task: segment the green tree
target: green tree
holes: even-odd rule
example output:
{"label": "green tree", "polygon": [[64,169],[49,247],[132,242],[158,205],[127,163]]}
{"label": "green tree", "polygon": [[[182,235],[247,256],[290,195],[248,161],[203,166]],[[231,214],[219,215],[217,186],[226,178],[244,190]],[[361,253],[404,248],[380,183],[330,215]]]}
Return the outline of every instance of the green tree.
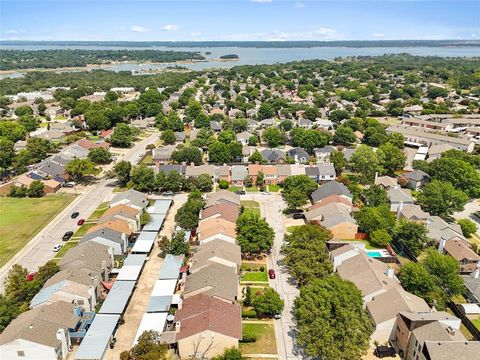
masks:
{"label": "green tree", "polygon": [[297,147],[301,147],[305,149],[309,154],[312,154],[314,149],[323,147],[327,145],[331,138],[330,133],[323,131],[306,129],[298,128],[293,128],[290,133],[291,142],[292,146]]}
{"label": "green tree", "polygon": [[430,86],[427,91],[427,96],[431,99],[435,99],[438,97],[445,97],[448,95],[448,91],[447,89],[442,87]]}
{"label": "green tree", "polygon": [[202,107],[200,102],[194,100],[190,100],[187,107],[185,110],[185,114],[186,120],[187,122],[191,122],[195,120],[199,114],[203,113]]}
{"label": "green tree", "polygon": [[183,229],[187,230],[191,230],[197,227],[199,219],[199,211],[203,208],[204,204],[203,200],[197,199],[189,199],[186,203],[179,208],[175,216],[175,220],[178,225]]}
{"label": "green tree", "polygon": [[430,212],[433,215],[449,216],[450,215],[457,211],[462,211],[469,197],[461,190],[457,190],[451,183],[437,180],[432,180],[423,187],[422,191],[417,198],[424,211]]}
{"label": "green tree", "polygon": [[268,145],[270,147],[275,147],[286,144],[285,143],[285,135],[282,131],[277,128],[273,127],[268,127],[268,128],[264,130],[263,135],[264,140]]}
{"label": "green tree", "polygon": [[25,129],[29,132],[34,131],[37,129],[37,121],[33,115],[23,115],[18,119],[19,123],[23,125]]}
{"label": "green tree", "polygon": [[265,161],[262,156],[260,152],[257,150],[255,150],[249,158],[249,160],[248,158],[249,163],[256,163],[263,164]]}
{"label": "green tree", "polygon": [[117,178],[118,182],[121,187],[125,187],[128,183],[130,180],[130,175],[132,168],[132,164],[128,161],[122,160],[117,163],[114,166],[110,175],[113,177]]}
{"label": "green tree", "polygon": [[274,232],[273,230],[264,219],[260,218],[258,215],[250,213],[242,213],[237,220],[237,242],[241,247],[242,253],[252,255],[258,255],[265,252],[269,252],[273,244],[274,236]]}
{"label": "green tree", "polygon": [[30,159],[30,163],[38,162],[46,158],[48,154],[52,153],[56,150],[56,146],[51,140],[34,137],[27,140],[26,149],[28,151],[28,155]]}
{"label": "green tree", "polygon": [[195,126],[195,128],[210,128],[210,119],[205,113],[201,112],[196,116],[194,124]]}
{"label": "green tree", "polygon": [[253,302],[253,306],[257,314],[262,315],[272,316],[277,313],[281,313],[284,307],[284,302],[281,298],[279,294],[273,289],[269,287],[265,287],[260,296],[255,297]]}
{"label": "green tree", "polygon": [[357,222],[361,231],[365,232],[369,234],[376,230],[383,229],[388,231],[392,229],[395,224],[395,217],[390,211],[389,207],[385,205],[380,205],[382,206],[372,207],[364,206],[354,215]]}
{"label": "green tree", "polygon": [[257,115],[260,120],[271,118],[275,115],[275,112],[273,108],[269,103],[265,102],[263,102],[259,107]]}
{"label": "green tree", "polygon": [[337,128],[333,137],[333,141],[338,144],[344,145],[348,145],[352,144],[356,142],[356,137],[353,131],[350,127],[344,126],[342,125]]}
{"label": "green tree", "polygon": [[190,252],[190,247],[189,243],[185,239],[185,231],[177,231],[172,237],[168,245],[168,249],[167,253],[171,254],[175,256],[182,255],[189,256]]}
{"label": "green tree", "polygon": [[90,130],[105,130],[111,127],[111,123],[110,121],[104,112],[97,110],[92,109],[87,111],[84,115],[85,117],[85,121],[87,125]]}
{"label": "green tree", "polygon": [[372,323],[363,306],[363,300],[361,292],[353,283],[341,279],[337,276],[331,276],[324,279],[316,279],[300,289],[300,295],[295,298],[293,311],[298,331],[297,343],[304,348],[307,355],[313,358],[321,358],[325,360],[341,360],[360,359],[366,352],[369,346],[369,339],[374,329]]}
{"label": "green tree", "polygon": [[467,238],[469,238],[476,232],[478,228],[476,224],[472,221],[468,219],[459,219],[458,221],[457,219],[457,224],[460,225],[463,235]]}
{"label": "green tree", "polygon": [[156,178],[156,182],[157,186],[160,190],[165,191],[180,192],[185,185],[185,178],[179,173],[175,171],[171,171],[165,176],[163,172],[159,172]]}
{"label": "green tree", "polygon": [[289,210],[294,210],[298,209],[302,207],[308,203],[308,198],[305,194],[300,191],[296,189],[291,190],[293,191],[285,192],[284,190],[283,194],[282,192],[283,198],[287,204]]}
{"label": "green tree", "polygon": [[211,192],[213,188],[213,182],[212,177],[208,174],[200,174],[196,179],[195,184],[197,189],[204,193],[209,192]]}
{"label": "green tree", "polygon": [[172,155],[172,160],[177,163],[179,163],[186,162],[187,164],[194,163],[195,165],[199,165],[202,163],[203,159],[202,152],[196,147],[190,146],[186,146],[182,148],[175,150]]}
{"label": "green tree", "polygon": [[337,175],[341,174],[346,165],[346,160],[343,154],[343,152],[335,150],[331,152],[330,156],[330,160],[333,164]]}
{"label": "green tree", "polygon": [[350,165],[353,171],[360,173],[362,176],[363,181],[372,180],[376,172],[381,169],[379,161],[374,151],[369,146],[361,145],[357,149],[351,156]]}
{"label": "green tree", "polygon": [[393,233],[393,237],[397,242],[406,247],[417,257],[428,242],[427,235],[427,228],[423,224],[403,219],[398,222],[394,228]]}
{"label": "green tree", "polygon": [[249,146],[253,146],[254,147],[258,145],[259,141],[257,136],[253,135],[248,139],[248,144]]}
{"label": "green tree", "polygon": [[81,181],[85,180],[86,177],[98,174],[99,170],[96,168],[94,163],[89,159],[79,159],[77,158],[70,161],[65,167],[65,172],[74,180]]}
{"label": "green tree", "polygon": [[165,144],[170,145],[175,143],[176,141],[176,139],[175,134],[173,130],[168,129],[163,131],[162,130],[161,139]]}
{"label": "green tree", "polygon": [[168,347],[161,339],[160,333],[154,330],[150,330],[142,333],[139,338],[135,346],[128,350],[123,351],[120,355],[120,360],[165,360],[168,358],[167,355]]}
{"label": "green tree", "polygon": [[225,349],[223,354],[213,358],[213,360],[245,360],[246,358],[242,356],[242,354],[240,350],[234,347]]}
{"label": "green tree", "polygon": [[115,127],[113,133],[111,134],[110,141],[113,146],[122,147],[122,148],[126,148],[130,147],[133,141],[133,136],[132,129],[126,124],[120,123]]}
{"label": "green tree", "polygon": [[290,274],[300,287],[306,285],[315,279],[328,277],[332,271],[332,267],[326,246],[326,242],[332,238],[331,232],[319,226],[312,224],[295,227],[291,233],[285,235],[284,244],[280,252],[284,255],[282,262],[287,268]]}
{"label": "green tree", "polygon": [[252,289],[250,286],[246,286],[245,289],[245,296],[243,302],[243,306],[248,307],[249,307],[252,305],[253,299],[252,293]]}
{"label": "green tree", "polygon": [[400,149],[403,149],[404,147],[404,142],[405,140],[403,135],[399,133],[392,133],[389,135],[388,142]]}
{"label": "green tree", "polygon": [[287,119],[288,120],[283,120],[279,125],[279,126],[283,131],[287,132],[291,130],[293,126],[293,125],[292,121]]}
{"label": "green tree", "polygon": [[374,184],[369,187],[370,188],[365,188],[362,192],[362,198],[365,204],[368,206],[374,207],[382,205],[388,205],[389,201],[386,190],[382,186]]}
{"label": "green tree", "polygon": [[24,140],[27,132],[24,126],[19,123],[20,122],[12,121],[0,121],[0,138],[2,137],[7,139],[13,142],[14,143],[20,140]]}
{"label": "green tree", "polygon": [[334,110],[330,112],[329,117],[330,120],[337,123],[345,119],[349,119],[350,117],[350,115],[348,111],[342,110]]}
{"label": "green tree", "polygon": [[219,141],[225,144],[229,144],[235,141],[236,137],[234,131],[232,130],[224,130],[220,132],[218,136],[218,141]]}
{"label": "green tree", "polygon": [[208,146],[208,151],[209,161],[215,163],[228,163],[232,161],[233,159],[225,143],[218,141],[216,141]]}
{"label": "green tree", "polygon": [[378,150],[376,154],[381,166],[389,173],[392,174],[397,170],[401,170],[405,167],[406,156],[404,152],[396,146],[388,142],[381,145]]}
{"label": "green tree", "polygon": [[134,166],[131,171],[130,178],[130,182],[135,190],[144,192],[148,192],[153,191],[156,187],[155,177],[154,170],[144,165],[140,165],[138,166]]}
{"label": "green tree", "polygon": [[6,171],[13,164],[15,157],[14,143],[10,140],[6,138],[1,137],[0,140],[0,168],[4,171]]}
{"label": "green tree", "polygon": [[463,280],[460,275],[460,268],[456,259],[448,255],[439,253],[436,249],[427,249],[427,255],[422,262],[428,272],[436,278],[437,285],[449,294],[449,296],[455,296],[463,293],[465,289]]}
{"label": "green tree", "polygon": [[23,105],[25,106],[20,106],[15,109],[15,111],[14,111],[16,116],[21,117],[27,115],[33,115],[33,111],[31,107],[27,105]]}
{"label": "green tree", "polygon": [[44,190],[45,186],[42,182],[38,180],[34,180],[29,186],[27,191],[27,195],[30,197],[36,197],[36,198],[44,196]]}
{"label": "green tree", "polygon": [[88,156],[89,159],[96,164],[107,164],[111,162],[112,160],[112,155],[107,149],[103,148],[92,148],[94,149],[90,149]]}
{"label": "green tree", "polygon": [[229,185],[229,182],[226,180],[222,180],[224,179],[220,180],[219,179],[218,185],[219,183],[219,188],[224,190],[228,189]]}
{"label": "green tree", "polygon": [[370,239],[372,243],[376,244],[377,246],[384,247],[389,244],[392,240],[392,236],[389,234],[387,230],[383,229],[378,229],[373,231],[370,235]]}

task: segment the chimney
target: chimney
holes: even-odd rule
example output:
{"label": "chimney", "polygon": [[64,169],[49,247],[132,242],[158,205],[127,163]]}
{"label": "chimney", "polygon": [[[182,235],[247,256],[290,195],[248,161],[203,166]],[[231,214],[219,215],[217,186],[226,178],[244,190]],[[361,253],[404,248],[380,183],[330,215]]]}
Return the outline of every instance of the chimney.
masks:
{"label": "chimney", "polygon": [[403,201],[400,201],[400,202],[397,208],[397,220],[400,219],[401,212],[403,208]]}
{"label": "chimney", "polygon": [[394,269],[390,266],[388,266],[386,271],[385,274],[386,274],[388,278],[393,279],[394,275]]}
{"label": "chimney", "polygon": [[480,277],[480,265],[477,265],[477,266],[476,270],[472,273],[472,277],[476,279],[479,279]]}
{"label": "chimney", "polygon": [[446,243],[446,242],[445,238],[441,237],[439,242],[438,251],[439,253],[443,253],[444,247]]}
{"label": "chimney", "polygon": [[178,333],[180,332],[181,324],[180,320],[179,322],[178,320],[175,324],[175,332]]}

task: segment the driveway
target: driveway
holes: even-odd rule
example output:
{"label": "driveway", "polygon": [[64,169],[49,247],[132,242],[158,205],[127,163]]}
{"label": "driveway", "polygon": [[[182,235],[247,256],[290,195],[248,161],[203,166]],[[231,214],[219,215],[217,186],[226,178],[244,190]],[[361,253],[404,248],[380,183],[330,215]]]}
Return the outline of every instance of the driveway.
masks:
{"label": "driveway", "polygon": [[293,304],[295,297],[299,294],[299,290],[294,286],[289,283],[289,275],[287,271],[280,267],[278,263],[281,258],[280,251],[283,241],[285,230],[284,218],[282,211],[286,206],[280,194],[273,193],[269,195],[265,195],[257,193],[241,196],[241,200],[252,200],[260,203],[261,214],[273,229],[275,233],[274,243],[271,254],[268,260],[269,268],[274,268],[276,275],[276,279],[269,281],[269,285],[277,291],[285,302],[285,306],[280,320],[275,320],[275,329],[278,357],[279,360],[298,359],[302,358],[296,349],[294,343],[294,332],[295,328],[292,313]]}
{"label": "driveway", "polygon": [[[18,263],[30,271],[33,271],[53,258],[56,253],[53,252],[54,245],[61,243],[63,234],[68,231],[75,231],[79,228],[75,223],[81,218],[88,218],[102,202],[110,200],[113,196],[114,180],[102,179],[96,183],[84,188],[80,194],[77,188],[78,197],[61,212],[47,225],[7,263],[0,270],[0,291],[3,291],[3,284],[8,272],[13,265]],[[136,143],[134,147],[126,151],[122,159],[133,162],[137,159],[139,154],[145,152],[145,147],[157,141],[159,134],[155,134]],[[77,219],[71,219],[71,213],[75,211],[81,213]]]}
{"label": "driveway", "polygon": [[477,224],[477,229],[476,234],[480,236],[480,219],[477,217],[473,216],[474,213],[480,211],[480,201],[479,199],[476,199],[469,201],[465,206],[463,211],[454,213],[453,216],[455,220],[464,219],[469,219]]}

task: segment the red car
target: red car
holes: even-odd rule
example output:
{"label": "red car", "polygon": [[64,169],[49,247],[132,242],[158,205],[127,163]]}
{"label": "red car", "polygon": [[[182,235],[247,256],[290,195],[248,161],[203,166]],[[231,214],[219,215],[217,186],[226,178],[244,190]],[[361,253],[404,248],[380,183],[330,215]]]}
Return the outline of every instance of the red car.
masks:
{"label": "red car", "polygon": [[275,271],[273,269],[269,269],[268,271],[268,275],[270,279],[275,279],[276,277]]}
{"label": "red car", "polygon": [[79,226],[84,224],[85,223],[85,219],[80,219],[77,221],[77,225],[79,225]]}
{"label": "red car", "polygon": [[37,272],[33,272],[29,273],[26,277],[27,282],[28,281],[32,281],[35,277],[37,274]]}

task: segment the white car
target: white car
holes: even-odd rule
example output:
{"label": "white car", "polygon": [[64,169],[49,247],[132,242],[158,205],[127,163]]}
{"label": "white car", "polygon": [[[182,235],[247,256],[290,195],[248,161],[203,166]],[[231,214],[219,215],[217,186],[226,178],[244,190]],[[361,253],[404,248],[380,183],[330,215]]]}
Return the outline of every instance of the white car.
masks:
{"label": "white car", "polygon": [[56,252],[60,251],[60,249],[64,246],[61,244],[57,244],[53,247],[53,251]]}

